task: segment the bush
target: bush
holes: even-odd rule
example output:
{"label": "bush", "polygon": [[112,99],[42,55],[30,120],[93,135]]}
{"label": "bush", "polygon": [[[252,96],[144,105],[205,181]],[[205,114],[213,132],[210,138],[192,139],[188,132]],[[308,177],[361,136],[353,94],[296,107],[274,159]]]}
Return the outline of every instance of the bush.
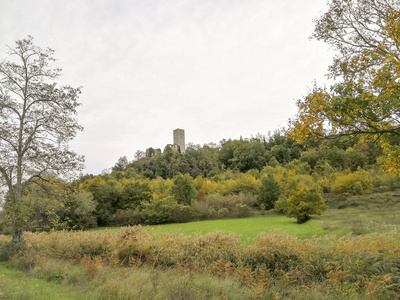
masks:
{"label": "bush", "polygon": [[125,210],[117,209],[116,213],[112,216],[110,223],[115,226],[131,226],[141,224],[144,222],[145,218],[144,214],[138,209],[132,210]]}
{"label": "bush", "polygon": [[356,172],[352,173],[347,172],[338,174],[331,190],[338,193],[347,193],[355,195],[357,194],[362,195],[360,194],[372,193],[372,179],[368,171],[366,171],[359,168]]}
{"label": "bush", "polygon": [[[286,299],[397,299],[400,291],[398,266],[400,257],[399,248],[399,232],[393,231],[383,234],[376,234],[354,237],[348,235],[339,239],[333,237],[315,238],[302,240],[286,234],[264,233],[248,243],[242,243],[239,236],[218,231],[209,233],[205,235],[195,234],[189,236],[179,233],[160,234],[153,229],[136,226],[122,228],[118,231],[80,232],[24,233],[30,247],[30,256],[25,255],[22,261],[26,270],[37,260],[31,275],[52,280],[72,276],[68,281],[73,284],[91,286],[97,290],[101,287],[99,298],[104,299],[108,280],[116,278],[115,285],[108,285],[109,289],[106,298],[142,299],[144,295],[128,297],[118,293],[120,289],[134,291],[145,287],[140,284],[160,289],[159,282],[161,273],[169,269],[177,270],[181,274],[187,274],[196,279],[203,274],[212,274],[219,277],[207,279],[207,283],[211,284],[215,278],[228,278],[232,276],[240,279],[240,283],[227,285],[227,290],[233,286],[239,286],[243,289],[249,286],[255,288],[252,299],[274,299],[270,291],[276,291]],[[75,266],[65,266],[55,271],[60,259],[75,262]],[[205,285],[197,294],[201,298],[214,298],[204,293]],[[74,272],[79,262],[85,268],[84,272]],[[145,277],[144,270],[151,268],[152,278]],[[141,271],[133,277],[128,277],[131,271]],[[157,297],[157,299],[175,299],[175,295],[169,297]],[[179,289],[180,280],[172,286]],[[182,299],[188,299],[193,296],[185,294]],[[227,298],[220,295],[214,299]],[[120,266],[134,266],[128,269]],[[155,294],[148,294],[152,300]],[[48,266],[48,271],[43,270],[44,266]],[[179,276],[170,273],[169,277]],[[165,284],[169,283],[167,278]]]}
{"label": "bush", "polygon": [[144,221],[144,223],[151,225],[156,224],[170,223],[173,221],[172,216],[172,210],[178,205],[176,201],[173,197],[166,197],[168,198],[154,199],[147,203],[142,203],[142,210]]}
{"label": "bush", "polygon": [[194,209],[190,206],[188,206],[178,205],[173,208],[171,212],[171,215],[173,222],[180,223],[186,223],[192,221],[194,221],[195,217]]}
{"label": "bush", "polygon": [[381,171],[374,174],[372,174],[373,181],[374,191],[381,192],[393,191],[400,188],[400,177],[394,172],[385,172]]}
{"label": "bush", "polygon": [[16,242],[12,241],[4,243],[1,247],[0,254],[0,261],[6,261],[10,260],[14,256],[19,254],[27,249],[27,245],[25,241]]}
{"label": "bush", "polygon": [[95,210],[97,203],[93,199],[92,193],[85,191],[80,191],[72,194],[70,205],[70,209],[66,215],[69,219],[70,227],[75,230],[83,230],[89,228],[93,228],[97,227],[97,221],[94,215]]}
{"label": "bush", "polygon": [[194,206],[196,218],[200,220],[213,219],[217,219],[231,217],[247,217],[253,215],[254,212],[252,208],[255,204],[255,197],[247,194],[231,195],[224,196],[219,194],[213,194],[206,197],[204,201],[200,201]]}

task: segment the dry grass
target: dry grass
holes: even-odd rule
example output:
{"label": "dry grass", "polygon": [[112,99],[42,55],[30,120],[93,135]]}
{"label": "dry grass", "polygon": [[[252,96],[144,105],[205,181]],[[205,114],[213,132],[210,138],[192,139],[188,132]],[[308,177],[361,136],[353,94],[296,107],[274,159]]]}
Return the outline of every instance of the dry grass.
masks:
{"label": "dry grass", "polygon": [[[29,233],[25,235],[30,247],[24,255],[17,258],[20,268],[48,279],[81,285],[83,279],[91,290],[98,290],[101,295],[108,295],[109,299],[129,299],[133,293],[130,289],[137,291],[136,285],[126,285],[138,279],[138,284],[148,299],[189,299],[220,299],[225,296],[229,299],[236,299],[226,293],[236,287],[243,292],[238,299],[266,299],[276,297],[283,299],[396,299],[399,292],[400,242],[399,234],[395,231],[384,234],[374,234],[356,237],[350,235],[337,239],[333,237],[316,238],[302,240],[286,234],[262,234],[251,244],[247,245],[242,243],[239,236],[220,232],[190,236],[176,233],[161,235],[148,228],[136,227],[127,227],[118,231],[80,232]],[[212,289],[207,297],[202,297],[202,290]],[[132,272],[146,272],[146,275],[128,275]],[[219,278],[216,287],[207,282]],[[126,274],[128,282],[118,274]],[[329,291],[329,298],[325,297],[323,291]],[[53,267],[48,266],[54,260]],[[46,271],[54,268],[55,272]],[[53,275],[42,275],[46,272]],[[112,280],[115,276],[120,280]]]}

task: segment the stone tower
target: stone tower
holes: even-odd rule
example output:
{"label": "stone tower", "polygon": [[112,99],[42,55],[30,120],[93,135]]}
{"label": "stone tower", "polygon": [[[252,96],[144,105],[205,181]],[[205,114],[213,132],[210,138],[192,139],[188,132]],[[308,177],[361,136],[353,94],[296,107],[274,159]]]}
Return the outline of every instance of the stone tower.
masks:
{"label": "stone tower", "polygon": [[180,152],[183,153],[185,152],[185,137],[184,130],[182,129],[175,129],[173,132],[173,144],[179,146]]}

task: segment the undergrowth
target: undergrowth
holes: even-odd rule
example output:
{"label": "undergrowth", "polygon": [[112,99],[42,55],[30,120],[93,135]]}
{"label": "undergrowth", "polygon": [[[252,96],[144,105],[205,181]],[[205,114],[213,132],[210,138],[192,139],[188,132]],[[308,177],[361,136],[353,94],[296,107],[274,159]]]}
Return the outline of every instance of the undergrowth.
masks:
{"label": "undergrowth", "polygon": [[[399,232],[393,231],[383,234],[374,234],[356,237],[348,235],[339,239],[329,237],[301,240],[285,234],[261,234],[250,244],[241,243],[240,236],[216,231],[205,235],[189,236],[177,233],[159,234],[153,229],[138,227],[122,228],[118,231],[80,232],[25,233],[28,247],[23,254],[15,258],[19,268],[36,276],[73,285],[87,285],[90,290],[97,291],[106,298],[93,299],[147,299],[227,299],[396,299],[400,291],[400,245]],[[214,285],[209,282],[219,279]],[[134,294],[140,290],[145,294]]]}

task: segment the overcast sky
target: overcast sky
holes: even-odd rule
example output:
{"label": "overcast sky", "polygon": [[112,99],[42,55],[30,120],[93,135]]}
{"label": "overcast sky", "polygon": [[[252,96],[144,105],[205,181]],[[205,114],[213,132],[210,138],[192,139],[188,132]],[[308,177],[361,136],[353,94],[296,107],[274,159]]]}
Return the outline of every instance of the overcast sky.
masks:
{"label": "overcast sky", "polygon": [[202,144],[227,139],[250,138],[258,133],[266,134],[286,125],[289,118],[294,117],[297,111],[295,101],[308,93],[315,79],[322,86],[326,81],[325,74],[334,54],[324,43],[309,39],[314,27],[312,20],[324,13],[327,6],[324,0],[132,0],[59,0],[0,0],[0,49],[5,51],[5,45],[13,46],[15,40],[31,35],[36,45],[56,49],[57,66],[63,69],[62,83],[84,87],[80,99],[79,122],[85,128],[71,143],[71,148],[86,157],[86,173],[96,174],[114,165],[122,155],[132,160],[136,151],[151,147],[163,149],[166,144],[172,143],[174,128],[185,129],[186,143]]}

